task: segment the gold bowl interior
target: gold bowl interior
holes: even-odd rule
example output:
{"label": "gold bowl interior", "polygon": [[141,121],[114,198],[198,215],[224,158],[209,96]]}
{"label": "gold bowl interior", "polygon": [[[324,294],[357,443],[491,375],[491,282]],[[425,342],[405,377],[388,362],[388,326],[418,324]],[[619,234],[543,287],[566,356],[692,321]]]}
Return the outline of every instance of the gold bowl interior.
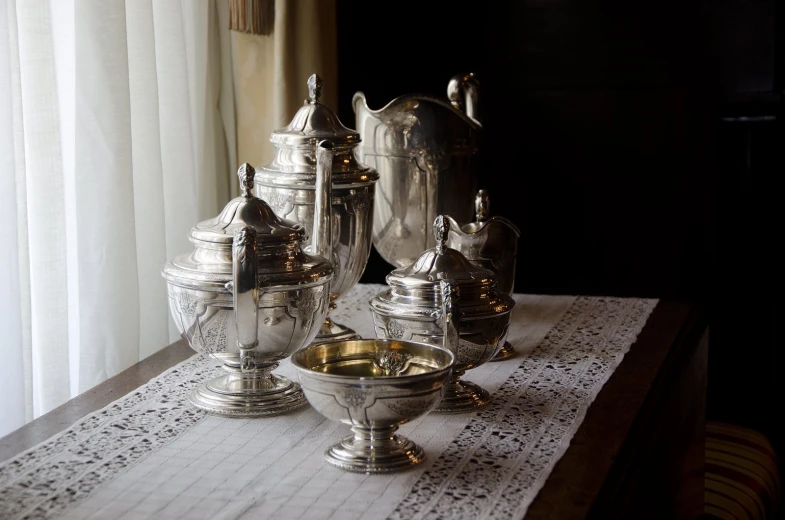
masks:
{"label": "gold bowl interior", "polygon": [[[300,369],[346,382],[350,380],[362,380],[365,384],[377,379],[389,383],[391,378],[402,378],[407,379],[451,368],[454,362],[454,355],[446,350],[433,345],[408,341],[380,339],[365,339],[361,340],[339,341],[309,346],[296,352],[292,357],[293,364]],[[385,365],[385,359],[394,361]]]}

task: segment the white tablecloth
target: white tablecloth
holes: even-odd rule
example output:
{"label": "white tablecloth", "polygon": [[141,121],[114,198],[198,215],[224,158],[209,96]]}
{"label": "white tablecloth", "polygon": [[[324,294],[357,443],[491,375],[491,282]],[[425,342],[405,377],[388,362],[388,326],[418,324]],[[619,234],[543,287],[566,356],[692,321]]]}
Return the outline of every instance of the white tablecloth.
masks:
{"label": "white tablecloth", "polygon": [[[431,414],[403,426],[400,432],[426,448],[426,461],[418,467],[393,475],[364,475],[345,472],[328,465],[322,458],[327,447],[349,433],[346,427],[325,419],[309,407],[276,418],[230,419],[208,416],[192,408],[185,399],[195,384],[218,373],[215,363],[196,355],[174,367],[146,385],[85,418],[61,434],[0,465],[0,518],[135,519],[368,519],[495,519],[522,518],[583,420],[587,409],[635,340],[657,300],[559,296],[517,295],[508,339],[518,352],[514,358],[486,364],[468,372],[465,376],[493,393],[492,403],[478,412],[458,415]],[[336,318],[366,337],[374,337],[368,301],[383,285],[359,285],[340,300]],[[276,372],[297,379],[294,369],[286,360]]]}

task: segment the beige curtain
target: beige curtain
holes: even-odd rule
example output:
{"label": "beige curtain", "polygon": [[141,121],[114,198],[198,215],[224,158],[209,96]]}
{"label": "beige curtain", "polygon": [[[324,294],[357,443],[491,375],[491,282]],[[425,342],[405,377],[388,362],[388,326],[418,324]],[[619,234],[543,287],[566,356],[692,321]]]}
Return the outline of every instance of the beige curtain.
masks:
{"label": "beige curtain", "polygon": [[[322,101],[337,111],[336,15],[334,0],[276,0],[275,5],[275,21],[272,34],[268,36],[232,32],[233,56],[237,126],[237,162],[261,165],[272,159],[274,150],[269,138],[271,132],[287,125],[308,95],[306,80],[311,73],[318,73],[324,80]],[[234,183],[233,188],[235,192],[239,189]]]}

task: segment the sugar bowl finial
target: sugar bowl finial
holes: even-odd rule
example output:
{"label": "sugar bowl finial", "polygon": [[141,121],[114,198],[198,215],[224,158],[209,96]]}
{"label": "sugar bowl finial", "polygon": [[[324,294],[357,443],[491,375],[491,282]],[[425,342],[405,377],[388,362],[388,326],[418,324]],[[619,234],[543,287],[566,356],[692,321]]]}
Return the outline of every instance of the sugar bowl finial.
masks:
{"label": "sugar bowl finial", "polygon": [[436,240],[437,244],[437,251],[440,252],[444,249],[445,245],[450,229],[450,224],[448,219],[447,219],[442,215],[438,215],[434,221],[433,228],[434,236]]}
{"label": "sugar bowl finial", "polygon": [[254,168],[250,164],[246,162],[239,167],[237,174],[240,180],[241,194],[245,197],[249,197],[253,196],[254,178],[256,173]]}
{"label": "sugar bowl finial", "polygon": [[309,91],[310,103],[315,104],[319,103],[319,97],[320,99],[323,83],[322,78],[317,74],[312,74],[308,79],[307,83]]}

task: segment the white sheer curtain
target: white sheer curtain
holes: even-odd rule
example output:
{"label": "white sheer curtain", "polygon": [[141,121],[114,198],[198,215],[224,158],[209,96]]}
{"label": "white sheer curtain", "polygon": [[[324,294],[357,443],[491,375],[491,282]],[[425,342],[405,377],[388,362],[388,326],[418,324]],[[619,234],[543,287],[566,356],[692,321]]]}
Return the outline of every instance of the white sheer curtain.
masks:
{"label": "white sheer curtain", "polygon": [[169,320],[165,285],[159,272],[166,260],[190,248],[186,233],[195,222],[214,215],[227,199],[236,161],[230,42],[226,1],[211,0],[0,0],[0,332],[0,396],[0,436],[151,354],[178,337]]}

